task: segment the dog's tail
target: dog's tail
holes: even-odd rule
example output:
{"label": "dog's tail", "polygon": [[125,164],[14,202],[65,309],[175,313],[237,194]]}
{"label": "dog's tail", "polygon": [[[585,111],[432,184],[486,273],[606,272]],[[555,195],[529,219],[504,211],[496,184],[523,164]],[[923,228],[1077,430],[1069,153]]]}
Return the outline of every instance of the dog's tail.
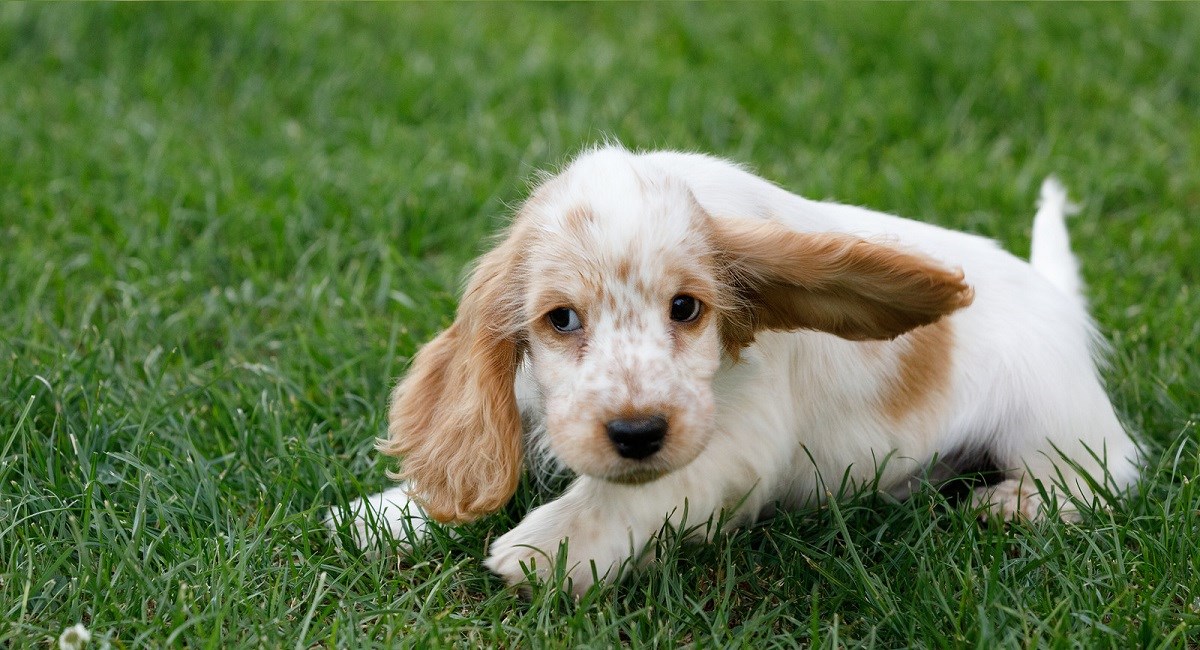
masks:
{"label": "dog's tail", "polygon": [[1065,223],[1065,217],[1078,211],[1078,207],[1068,201],[1066,188],[1055,178],[1050,176],[1042,184],[1038,206],[1033,226],[1030,262],[1034,269],[1065,295],[1084,303],[1083,286],[1078,262],[1071,250],[1069,238]]}

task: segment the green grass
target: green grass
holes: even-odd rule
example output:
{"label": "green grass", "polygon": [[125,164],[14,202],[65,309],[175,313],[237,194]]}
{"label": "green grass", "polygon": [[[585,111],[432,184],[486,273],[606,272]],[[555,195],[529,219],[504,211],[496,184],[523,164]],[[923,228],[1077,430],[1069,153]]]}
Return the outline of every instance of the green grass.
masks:
{"label": "green grass", "polygon": [[[272,6],[34,6],[0,4],[0,646],[43,646],[77,621],[114,646],[496,645],[501,646],[1061,646],[1200,646],[1200,434],[1200,9],[1196,5]],[[695,149],[739,159],[795,191],[869,206],[995,237],[1025,255],[1037,185],[1048,172],[1061,175],[1086,208],[1071,225],[1097,319],[1116,350],[1106,379],[1120,412],[1153,446],[1142,494],[1082,525],[982,526],[932,491],[899,505],[870,497],[777,519],[703,546],[666,546],[662,563],[622,586],[595,591],[577,605],[550,589],[522,602],[480,566],[485,546],[539,496],[525,486],[510,510],[469,526],[459,538],[438,534],[406,563],[372,562],[334,547],[318,525],[321,508],[388,485],[371,445],[383,428],[386,394],[416,348],[450,321],[461,271],[524,192],[534,170],[558,165],[581,147],[609,136],[633,147]]]}

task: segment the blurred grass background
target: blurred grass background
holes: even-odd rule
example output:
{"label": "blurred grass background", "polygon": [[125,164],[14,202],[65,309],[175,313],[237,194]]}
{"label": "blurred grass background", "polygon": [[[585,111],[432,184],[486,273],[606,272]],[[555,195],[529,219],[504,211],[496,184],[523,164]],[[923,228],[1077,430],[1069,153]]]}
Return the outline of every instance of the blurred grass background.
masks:
{"label": "blurred grass background", "polygon": [[[611,646],[1183,646],[1200,644],[1200,497],[1196,490],[1200,365],[1200,241],[1200,8],[1191,4],[987,5],[42,5],[0,4],[0,646],[42,645],[78,621],[112,646]],[[1153,462],[1140,496],[1084,525],[981,526],[932,492],[900,505],[866,497],[835,508],[786,516],[703,547],[666,548],[662,565],[623,586],[596,591],[578,606],[549,590],[521,602],[479,566],[487,540],[510,525],[537,495],[524,488],[512,509],[468,527],[460,539],[439,535],[407,563],[372,562],[332,546],[317,524],[321,508],[388,484],[370,446],[384,426],[385,395],[415,349],[451,319],[461,272],[524,194],[532,175],[607,137],[631,147],[697,150],[735,158],[799,194],[864,205],[990,236],[1024,256],[1037,186],[1046,174],[1059,174],[1085,209],[1071,224],[1097,320],[1115,349],[1107,383],[1124,418],[1151,443]]]}

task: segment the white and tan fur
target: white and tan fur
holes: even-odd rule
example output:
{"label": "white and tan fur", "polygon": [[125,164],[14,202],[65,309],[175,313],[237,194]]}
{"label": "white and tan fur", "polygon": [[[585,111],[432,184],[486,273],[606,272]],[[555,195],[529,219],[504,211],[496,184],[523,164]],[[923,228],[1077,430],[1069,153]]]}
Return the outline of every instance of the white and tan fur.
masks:
{"label": "white and tan fur", "polygon": [[[562,496],[529,512],[515,528],[492,542],[486,566],[512,584],[524,583],[527,569],[544,578],[562,558],[576,594],[600,579],[614,580],[666,523],[682,529],[722,513],[736,526],[783,508],[795,509],[821,502],[844,479],[904,496],[919,478],[954,472],[945,459],[986,456],[1006,473],[1002,482],[977,491],[973,503],[985,516],[1039,518],[1056,511],[1067,518],[1096,500],[1091,480],[1118,494],[1136,479],[1139,451],[1116,417],[1097,372],[1097,342],[1063,224],[1066,192],[1048,181],[1036,220],[1032,266],[1002,250],[991,240],[856,207],[802,199],[726,161],[702,155],[665,152],[637,154],[611,145],[586,152],[534,190],[497,246],[479,260],[452,326],[423,348],[392,397],[389,436],[378,448],[403,460],[399,487],[351,503],[348,530],[364,548],[388,534],[405,545],[415,542],[431,522],[467,522],[503,507],[517,488],[526,449],[540,450],[578,476]],[[644,459],[626,458],[616,452],[605,423],[652,415],[668,422],[661,449]],[[700,316],[689,323],[671,319],[672,299],[683,294],[699,300]],[[552,325],[547,314],[563,307],[576,311],[581,328],[563,333]],[[339,527],[346,516],[335,510],[329,524]]]}

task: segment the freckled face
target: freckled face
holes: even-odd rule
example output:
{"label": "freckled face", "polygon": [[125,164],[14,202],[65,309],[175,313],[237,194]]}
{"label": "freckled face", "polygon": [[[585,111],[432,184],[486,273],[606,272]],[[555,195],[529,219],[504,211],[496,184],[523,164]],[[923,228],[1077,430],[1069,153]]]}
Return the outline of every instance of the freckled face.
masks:
{"label": "freckled face", "polygon": [[545,400],[549,441],[553,454],[578,473],[620,482],[644,482],[686,465],[700,453],[712,433],[714,409],[711,380],[719,364],[720,345],[715,308],[719,292],[713,274],[713,256],[690,211],[671,212],[665,205],[637,215],[618,215],[626,220],[642,218],[641,224],[607,224],[605,215],[588,206],[568,211],[556,230],[549,230],[528,256],[531,286],[525,310],[531,316],[529,346],[533,371]]}

